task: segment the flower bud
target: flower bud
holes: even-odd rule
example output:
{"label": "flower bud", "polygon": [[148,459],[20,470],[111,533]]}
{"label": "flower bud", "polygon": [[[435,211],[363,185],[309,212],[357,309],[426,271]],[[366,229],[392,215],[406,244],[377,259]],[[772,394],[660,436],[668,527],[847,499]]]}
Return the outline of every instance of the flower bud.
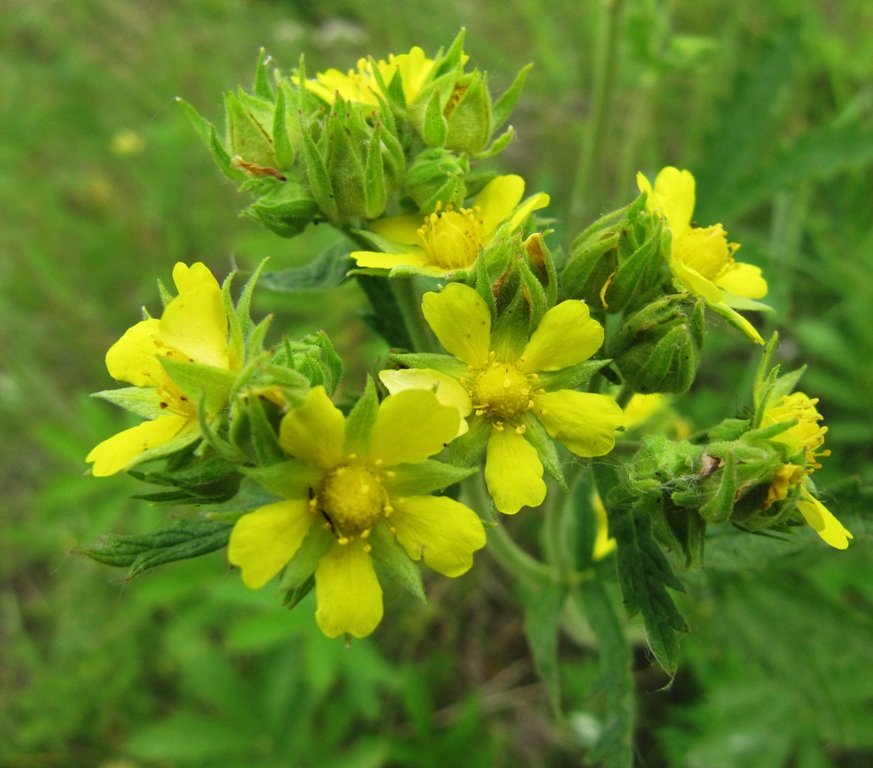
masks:
{"label": "flower bud", "polygon": [[487,87],[487,76],[475,70],[458,78],[443,112],[447,125],[445,144],[446,148],[474,154],[484,149],[490,140],[492,128],[491,119],[491,100]]}
{"label": "flower bud", "polygon": [[407,173],[405,181],[407,191],[421,211],[431,211],[437,209],[437,203],[441,203],[444,208],[449,205],[461,207],[466,197],[465,177],[469,170],[469,163],[467,159],[442,148],[430,148],[420,153]]}
{"label": "flower bud", "polygon": [[700,353],[705,337],[704,305],[701,300],[680,295],[670,295],[657,300],[630,316],[621,327],[611,343],[609,353],[627,383],[640,393],[665,392],[686,393],[694,380],[700,361]]}
{"label": "flower bud", "polygon": [[294,237],[302,232],[318,212],[318,205],[309,193],[302,181],[295,179],[289,179],[285,182],[277,181],[271,184],[271,189],[256,200],[243,214],[261,223],[275,233],[283,237]]}

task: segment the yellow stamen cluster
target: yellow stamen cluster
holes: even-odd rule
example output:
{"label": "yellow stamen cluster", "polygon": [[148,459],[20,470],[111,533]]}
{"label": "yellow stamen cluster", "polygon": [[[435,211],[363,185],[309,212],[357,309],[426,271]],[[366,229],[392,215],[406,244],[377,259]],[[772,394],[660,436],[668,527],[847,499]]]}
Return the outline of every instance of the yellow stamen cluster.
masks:
{"label": "yellow stamen cluster", "polygon": [[720,224],[703,228],[694,228],[675,238],[672,247],[673,257],[689,268],[694,270],[703,277],[714,283],[737,265],[732,255],[741,247],[735,243],[727,243],[727,233]]}
{"label": "yellow stamen cluster", "polygon": [[[476,372],[468,379],[462,381],[468,389],[476,415],[489,418],[497,429],[502,430],[505,422],[514,422],[526,411],[533,407],[537,392],[532,385],[532,380],[536,376],[523,373],[517,364],[509,364],[498,361],[492,351],[488,363]],[[524,425],[517,425],[517,431],[524,432]]]}
{"label": "yellow stamen cluster", "polygon": [[438,203],[435,212],[428,215],[422,227],[416,231],[429,257],[430,262],[444,269],[458,269],[470,267],[477,258],[484,239],[484,225],[479,208],[453,210],[450,204],[442,211],[442,204]]}
{"label": "yellow stamen cluster", "polygon": [[773,439],[788,445],[796,452],[804,449],[806,460],[806,471],[809,473],[822,467],[817,458],[831,455],[829,450],[817,450],[823,445],[827,427],[819,423],[822,419],[815,406],[819,402],[818,398],[810,398],[799,391],[783,397],[779,405],[769,407],[766,413],[769,423],[776,423],[796,419],[798,423]]}
{"label": "yellow stamen cluster", "polygon": [[[312,512],[321,512],[328,521],[328,526],[343,546],[358,537],[365,539],[370,535],[373,525],[381,518],[389,516],[393,512],[379,472],[367,464],[350,463],[338,467],[326,475],[310,504]],[[370,547],[366,544],[365,548],[368,552]]]}

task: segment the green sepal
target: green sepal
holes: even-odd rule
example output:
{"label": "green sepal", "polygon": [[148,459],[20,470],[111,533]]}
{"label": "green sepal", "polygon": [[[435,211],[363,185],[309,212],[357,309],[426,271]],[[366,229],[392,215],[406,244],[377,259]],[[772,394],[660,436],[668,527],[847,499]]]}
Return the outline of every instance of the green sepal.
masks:
{"label": "green sepal", "polygon": [[434,370],[457,379],[467,375],[469,371],[466,365],[455,357],[434,353],[398,353],[388,355],[388,362],[412,369],[423,369]]}
{"label": "green sepal", "polygon": [[748,419],[725,419],[714,427],[708,430],[707,435],[709,442],[731,441],[739,439],[742,435],[749,431],[750,423]]}
{"label": "green sepal", "polygon": [[143,418],[150,420],[160,417],[167,412],[160,407],[160,397],[155,387],[139,387],[133,386],[116,389],[100,391],[92,394],[91,397],[103,399]]}
{"label": "green sepal", "polygon": [[[450,149],[454,149],[471,154],[475,154],[484,149],[490,140],[492,130],[491,101],[487,85],[487,73],[475,71],[461,76],[455,84],[454,89],[449,98],[449,103],[443,110],[447,129],[443,145]],[[461,94],[455,103],[456,95],[460,89]]]}
{"label": "green sepal", "polygon": [[237,373],[229,370],[194,362],[181,361],[164,356],[158,356],[159,361],[168,375],[191,402],[203,402],[206,412],[214,417],[226,406],[228,395],[237,379]]}
{"label": "green sepal", "polygon": [[346,421],[344,455],[348,456],[353,453],[365,456],[369,455],[372,431],[379,413],[379,401],[373,379],[368,376],[364,391],[348,415]]}
{"label": "green sepal", "polygon": [[527,412],[521,420],[525,427],[524,438],[536,448],[540,460],[546,472],[558,483],[562,490],[568,491],[568,487],[563,474],[555,442],[548,434],[544,426],[534,417]]}
{"label": "green sepal", "polygon": [[[643,293],[650,290],[657,282],[654,278],[662,268],[663,260],[661,253],[662,224],[659,218],[642,244],[626,256],[619,253],[619,265],[616,273],[605,292],[605,303],[611,311],[617,311],[628,307]],[[619,252],[629,239],[629,238],[619,238]]]}
{"label": "green sepal", "polygon": [[[268,259],[263,259],[245,283],[240,293],[235,307],[233,307],[230,295],[231,273],[225,281],[222,287],[222,291],[225,296],[225,306],[231,305],[232,310],[228,313],[231,323],[231,341],[229,346],[240,344],[244,350],[246,338],[249,334],[249,328],[251,324],[250,310],[254,290]],[[257,345],[253,346],[249,345],[249,352],[253,355],[258,353],[262,349]],[[245,358],[244,351],[240,356],[241,360]]]}
{"label": "green sepal", "polygon": [[309,499],[309,491],[318,487],[324,476],[326,470],[305,463],[296,459],[289,460],[263,467],[244,468],[241,470],[245,476],[253,480],[266,489],[284,498],[294,500]]}
{"label": "green sepal", "polygon": [[476,154],[475,157],[478,160],[483,160],[495,156],[504,150],[511,142],[515,137],[515,129],[511,125],[507,130],[496,139],[492,143],[488,148]]}
{"label": "green sepal", "polygon": [[315,579],[314,574],[310,574],[301,584],[287,591],[282,600],[282,605],[290,610],[296,607],[312,590],[315,586]]}
{"label": "green sepal", "polygon": [[246,404],[248,413],[249,433],[249,441],[259,466],[269,466],[287,460],[287,455],[280,445],[274,424],[269,420],[262,401],[257,397],[249,397]]}
{"label": "green sepal", "polygon": [[721,288],[724,303],[733,309],[739,310],[765,312],[775,312],[774,308],[764,303],[735,294]]}
{"label": "green sepal", "polygon": [[770,362],[778,344],[778,333],[774,332],[768,340],[762,353],[761,360],[756,371],[753,386],[753,404],[756,412],[753,426],[759,426],[760,420],[778,376],[779,368],[778,364],[771,368]]}
{"label": "green sepal", "polygon": [[463,64],[465,54],[463,47],[466,33],[466,29],[462,27],[447,51],[440,50],[434,59],[433,72],[434,76],[438,77],[448,72],[455,70]]}
{"label": "green sepal", "polygon": [[312,137],[310,130],[304,125],[302,113],[298,112],[302,144],[302,158],[310,190],[314,199],[327,219],[334,221],[339,220],[339,211],[326,165]]}
{"label": "green sepal", "polygon": [[469,430],[452,441],[449,445],[449,458],[452,463],[459,466],[470,466],[475,463],[486,447],[491,434],[492,426],[490,422],[482,418],[473,417],[468,419]]}
{"label": "green sepal", "polygon": [[381,136],[383,131],[381,125],[377,124],[370,137],[366,156],[364,180],[364,202],[363,217],[369,220],[379,217],[385,210],[387,199],[387,194]]}
{"label": "green sepal", "polygon": [[383,519],[376,522],[371,531],[368,541],[372,546],[371,556],[377,565],[381,568],[404,589],[424,604],[426,600],[420,569],[416,563],[391,533],[388,522]]}
{"label": "green sepal", "polygon": [[224,522],[234,523],[245,513],[276,502],[284,500],[283,496],[268,490],[252,478],[244,476],[240,481],[237,493],[229,499],[218,504],[210,506],[205,513],[209,519]]}
{"label": "green sepal", "polygon": [[223,174],[232,181],[244,181],[248,176],[233,165],[231,156],[218,137],[215,127],[204,118],[187,102],[177,97],[176,101],[184,108],[189,119],[198,135],[210,151],[214,160]]}
{"label": "green sepal", "polygon": [[320,561],[336,543],[336,539],[329,528],[325,526],[324,518],[317,514],[300,547],[285,567],[280,577],[279,586],[280,591],[286,592],[286,601],[293,595],[294,591],[305,585],[315,571]]}
{"label": "green sepal", "polygon": [[269,74],[266,65],[270,62],[271,58],[266,52],[265,48],[261,47],[259,51],[255,74],[253,84],[253,89],[255,94],[262,99],[269,101],[273,101],[275,97],[270,81]]}
{"label": "green sepal", "polygon": [[292,238],[303,232],[311,222],[318,218],[319,206],[309,194],[304,184],[298,180],[290,177],[284,182],[276,180],[270,191],[260,197],[248,208],[243,211],[243,215],[261,223],[274,233],[286,238]]}
{"label": "green sepal", "polygon": [[698,509],[700,514],[707,522],[718,523],[727,522],[732,514],[736,497],[735,459],[733,451],[726,451],[723,460],[723,465],[720,469],[720,480],[715,492],[709,500]]}
{"label": "green sepal", "polygon": [[240,157],[246,162],[265,167],[273,167],[276,163],[272,139],[262,122],[269,113],[269,125],[272,125],[272,105],[245,93],[240,89],[237,93],[229,92],[224,95],[227,127],[227,143],[233,156]]}
{"label": "green sepal", "polygon": [[391,496],[421,496],[429,494],[435,491],[441,491],[450,486],[460,482],[478,471],[477,467],[460,467],[435,460],[429,459],[415,464],[403,464],[393,467],[394,477],[387,477],[384,482]]}
{"label": "green sepal", "polygon": [[366,180],[364,163],[352,137],[352,128],[349,124],[355,115],[353,111],[349,113],[352,117],[345,116],[337,110],[345,108],[338,100],[334,107],[335,111],[329,115],[326,131],[328,139],[326,155],[326,166],[340,220],[349,217],[366,216]]}
{"label": "green sepal", "polygon": [[469,169],[469,162],[466,156],[457,154],[443,148],[437,147],[426,149],[419,153],[405,176],[405,188],[420,211],[428,214],[436,209],[438,203],[444,205],[461,206],[467,196],[465,179]]}
{"label": "green sepal", "polygon": [[567,297],[573,299],[581,299],[596,309],[603,308],[601,291],[616,272],[618,263],[618,244],[621,233],[614,231],[608,231],[579,243],[580,238],[572,245],[570,254],[562,275],[562,287]]}
{"label": "green sepal", "polygon": [[199,519],[195,520],[180,519],[171,527],[151,534],[123,535],[107,534],[96,546],[74,549],[73,553],[85,555],[98,562],[111,566],[128,568],[127,579],[131,579],[151,568],[171,562],[195,557],[212,552],[227,545],[232,525],[225,523]]}
{"label": "green sepal", "polygon": [[440,90],[437,88],[432,91],[424,111],[424,119],[422,129],[422,136],[426,144],[430,147],[445,147],[448,128],[443,113]]}
{"label": "green sepal", "polygon": [[550,250],[546,245],[543,233],[535,233],[524,241],[523,245],[528,258],[526,259],[525,264],[532,272],[542,285],[545,292],[545,300],[547,308],[553,307],[557,302],[558,281],[556,264]]}
{"label": "green sepal", "polygon": [[552,392],[562,390],[575,389],[587,383],[594,375],[611,362],[609,359],[596,359],[587,361],[553,372],[542,372],[538,373],[537,385],[547,392]]}
{"label": "green sepal", "polygon": [[494,129],[498,129],[508,120],[511,113],[515,107],[521,94],[527,76],[533,67],[534,63],[529,63],[519,71],[510,87],[497,99],[492,108],[492,124]]}

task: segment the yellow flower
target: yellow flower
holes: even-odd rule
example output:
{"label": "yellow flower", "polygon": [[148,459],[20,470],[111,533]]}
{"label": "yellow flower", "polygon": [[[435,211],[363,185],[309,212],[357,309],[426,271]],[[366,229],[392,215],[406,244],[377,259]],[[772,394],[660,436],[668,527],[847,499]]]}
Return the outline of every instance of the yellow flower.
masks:
{"label": "yellow flower", "polygon": [[763,308],[749,301],[762,298],[767,294],[767,285],[758,267],[737,261],[732,257],[740,245],[727,242],[727,234],[721,224],[707,227],[696,227],[691,224],[695,202],[695,179],[689,171],[666,166],[656,177],[654,188],[643,174],[637,173],[637,183],[640,191],[646,193],[648,210],[665,218],[672,236],[670,267],[673,277],[687,290],[702,297],[709,306],[759,344],[763,344],[763,340],[757,330],[733,308]]}
{"label": "yellow flower", "polygon": [[[329,104],[333,104],[337,94],[345,101],[355,101],[376,106],[380,103],[375,94],[379,89],[373,70],[374,61],[370,59],[360,59],[357,64],[357,70],[350,70],[346,74],[334,68],[317,74],[315,80],[306,80],[306,87]],[[387,87],[396,75],[400,75],[406,103],[411,104],[426,82],[434,64],[433,60],[427,58],[423,50],[417,46],[412,48],[408,54],[390,55],[388,62],[381,60],[374,63]]]}
{"label": "yellow flower", "polygon": [[830,450],[819,450],[823,444],[827,427],[820,425],[822,418],[816,409],[817,398],[812,399],[802,392],[796,392],[782,397],[779,402],[767,406],[762,417],[761,428],[797,419],[797,424],[769,439],[787,446],[794,463],[788,463],[777,469],[768,491],[764,508],[787,498],[790,488],[799,484],[799,500],[796,506],[805,520],[827,544],[838,549],[846,549],[852,535],[821,502],[812,495],[810,475],[821,466],[817,458],[830,455]]}
{"label": "yellow flower", "polygon": [[314,527],[327,538],[327,547],[313,565],[317,603],[316,620],[322,631],[331,638],[345,633],[360,637],[371,634],[383,616],[382,592],[372,562],[380,546],[395,546],[394,537],[411,560],[424,560],[432,569],[453,578],[470,569],[473,552],[485,546],[484,526],[473,511],[451,498],[425,495],[434,489],[432,462],[426,458],[439,452],[457,433],[459,417],[455,408],[442,406],[430,392],[407,392],[386,398],[368,429],[354,428],[331,402],[322,386],[311,390],[303,405],[284,416],[280,429],[280,444],[294,459],[269,469],[280,479],[272,484],[287,498],[243,515],[236,523],[230,537],[228,554],[230,562],[241,567],[243,583],[252,590],[262,587],[293,559]]}
{"label": "yellow flower", "polygon": [[351,254],[360,267],[392,270],[396,268],[405,268],[411,272],[441,277],[450,276],[459,271],[472,269],[482,249],[491,243],[497,230],[504,222],[509,221],[509,229],[515,229],[532,212],[548,205],[550,197],[543,193],[536,194],[520,205],[525,185],[521,177],[515,175],[499,176],[489,182],[474,200],[471,208],[453,209],[451,205],[444,208],[438,203],[436,210],[423,218],[418,214],[381,219],[370,223],[369,227],[374,233],[390,241],[390,252],[357,251]]}
{"label": "yellow flower", "polygon": [[[94,464],[91,471],[94,476],[108,476],[125,469],[135,462],[155,456],[158,449],[167,453],[189,444],[201,436],[197,413],[199,392],[186,392],[171,377],[161,361],[165,359],[202,365],[231,372],[240,370],[242,351],[238,344],[228,342],[229,322],[221,289],[215,278],[203,263],[195,263],[190,267],[178,262],[173,269],[173,278],[179,295],[165,306],[162,317],[143,320],[131,328],[111,347],[106,356],[107,369],[113,378],[131,383],[135,387],[115,392],[134,392],[126,400],[112,397],[114,392],[106,392],[101,395],[122,405],[130,403],[130,410],[151,419],[99,443],[85,458]],[[211,388],[206,401],[208,415],[213,417],[222,410],[234,376],[229,376],[225,387]]]}
{"label": "yellow flower", "polygon": [[498,511],[516,514],[522,506],[539,506],[546,494],[540,450],[553,450],[549,438],[559,441],[579,457],[603,456],[615,446],[614,432],[622,423],[622,411],[612,397],[566,389],[568,378],[562,374],[587,359],[603,345],[603,327],[590,318],[587,305],[580,301],[565,301],[547,311],[519,355],[494,349],[491,333],[491,315],[487,304],[472,287],[453,282],[440,293],[426,293],[423,299],[423,314],[444,348],[457,359],[443,358],[441,370],[415,369],[382,372],[379,377],[392,393],[408,389],[435,389],[440,402],[455,406],[466,420],[472,438],[486,446],[485,480]]}

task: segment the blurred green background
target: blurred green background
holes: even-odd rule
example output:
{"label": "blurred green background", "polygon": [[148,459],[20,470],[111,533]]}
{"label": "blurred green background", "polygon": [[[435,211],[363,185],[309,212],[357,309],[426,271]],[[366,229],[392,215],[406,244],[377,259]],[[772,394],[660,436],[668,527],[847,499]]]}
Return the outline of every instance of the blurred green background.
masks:
{"label": "blurred green background", "polygon": [[[688,574],[681,604],[691,625],[676,683],[669,691],[639,642],[635,657],[638,765],[698,768],[862,768],[873,764],[873,566],[868,555],[873,395],[873,6],[866,0],[673,0],[482,0],[478,3],[329,0],[306,2],[203,0],[90,1],[8,0],[0,6],[0,420],[3,429],[0,576],[0,766],[139,766],[585,766],[584,751],[606,727],[596,651],[583,637],[560,645],[566,718],[556,722],[530,662],[514,590],[484,553],[464,580],[429,580],[427,607],[388,591],[385,621],[373,637],[347,647],[318,634],[311,599],[289,613],[268,590],[247,592],[219,554],[158,569],[128,584],[121,573],[68,553],[108,532],[155,531],[168,513],[128,498],[145,489],[126,476],[100,481],[82,476],[89,448],[129,422],[87,394],[111,386],[102,356],[145,305],[157,310],[156,277],[168,282],[174,262],[204,260],[221,278],[235,263],[246,269],[270,255],[270,269],[305,263],[327,241],[324,229],[284,242],[236,215],[246,201],[218,173],[173,98],[181,95],[211,119],[221,122],[221,92],[250,81],[260,45],[287,69],[305,52],[309,69],[351,68],[360,56],[447,45],[464,25],[473,64],[490,71],[492,90],[502,92],[525,62],[537,62],[513,121],[520,137],[496,162],[552,195],[553,246],[566,245],[587,221],[635,196],[634,173],[673,164],[695,172],[699,223],[724,222],[743,258],[764,268],[776,313],[763,321],[783,337],[779,360],[787,369],[810,363],[802,388],[820,398],[833,454],[817,474],[829,506],[856,535],[847,553],[829,550],[811,534],[766,566],[744,567],[742,555]],[[291,303],[260,292],[254,314],[277,313],[274,329],[298,334],[323,326],[357,372],[384,349],[355,316],[365,303],[351,283],[329,299],[309,295]],[[750,355],[747,341],[726,329],[711,334],[701,378],[679,407],[703,426],[749,406]]]}

